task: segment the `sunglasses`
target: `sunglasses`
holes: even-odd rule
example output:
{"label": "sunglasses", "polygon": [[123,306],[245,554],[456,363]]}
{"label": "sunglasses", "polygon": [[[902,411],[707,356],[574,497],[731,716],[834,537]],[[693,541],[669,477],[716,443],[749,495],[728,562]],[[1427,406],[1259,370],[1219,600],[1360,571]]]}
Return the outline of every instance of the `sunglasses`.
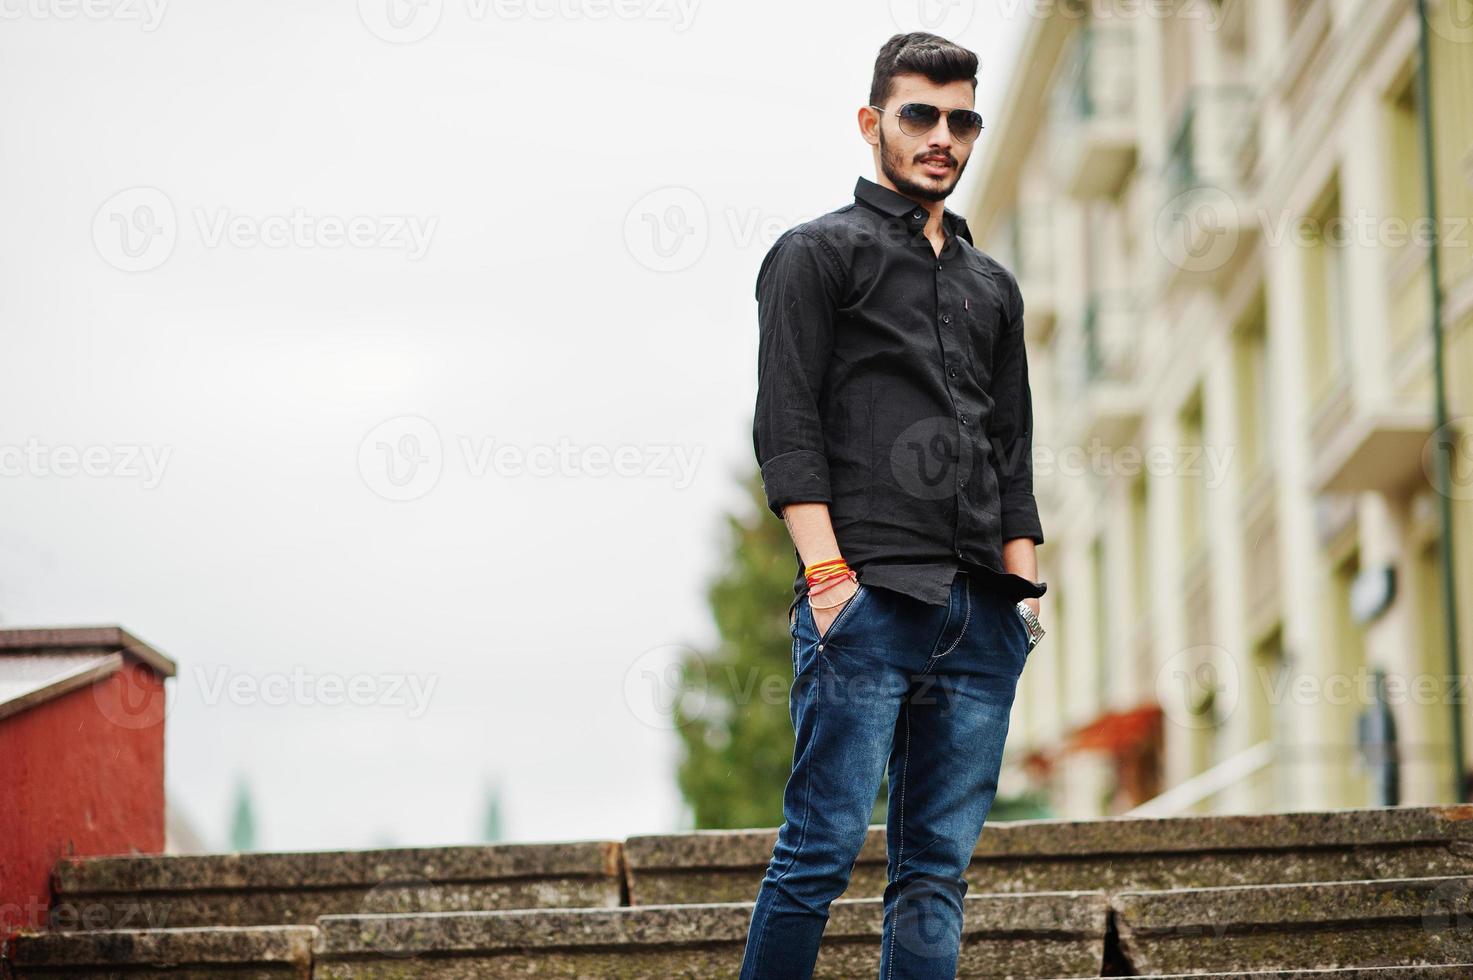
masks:
{"label": "sunglasses", "polygon": [[[929,133],[935,126],[942,113],[939,107],[925,103],[909,102],[901,105],[894,111],[900,130],[907,136],[917,137]],[[954,108],[946,112],[948,129],[953,137],[964,143],[969,143],[976,139],[983,127],[982,117],[975,111],[963,108]],[[882,113],[888,111],[878,106],[869,105]]]}

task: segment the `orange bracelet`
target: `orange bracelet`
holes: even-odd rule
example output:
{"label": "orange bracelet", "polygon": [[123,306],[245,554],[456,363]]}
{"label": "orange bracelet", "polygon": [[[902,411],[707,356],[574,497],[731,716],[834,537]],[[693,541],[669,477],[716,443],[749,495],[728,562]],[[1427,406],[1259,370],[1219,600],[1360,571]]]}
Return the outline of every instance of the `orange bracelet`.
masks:
{"label": "orange bracelet", "polygon": [[841,557],[812,564],[805,567],[805,577],[810,588],[822,582],[852,574],[845,560]]}

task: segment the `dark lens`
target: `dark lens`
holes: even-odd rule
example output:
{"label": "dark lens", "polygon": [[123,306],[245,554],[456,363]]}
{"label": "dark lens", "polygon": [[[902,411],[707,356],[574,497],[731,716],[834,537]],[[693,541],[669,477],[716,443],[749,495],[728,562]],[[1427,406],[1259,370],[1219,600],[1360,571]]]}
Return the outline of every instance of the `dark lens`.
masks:
{"label": "dark lens", "polygon": [[955,109],[948,114],[948,126],[952,136],[960,141],[968,143],[976,138],[982,128],[982,120],[980,115],[973,110]]}
{"label": "dark lens", "polygon": [[897,115],[901,131],[910,136],[918,136],[927,133],[935,126],[940,114],[936,106],[920,103],[906,103],[899,108]]}

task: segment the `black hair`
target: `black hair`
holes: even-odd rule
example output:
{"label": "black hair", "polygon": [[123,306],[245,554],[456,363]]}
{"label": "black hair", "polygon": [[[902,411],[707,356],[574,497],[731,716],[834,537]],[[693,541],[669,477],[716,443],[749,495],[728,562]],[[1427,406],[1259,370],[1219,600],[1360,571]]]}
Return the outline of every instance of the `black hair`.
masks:
{"label": "black hair", "polygon": [[892,93],[895,77],[904,74],[921,74],[934,83],[941,84],[962,80],[970,80],[975,94],[979,60],[974,52],[934,34],[920,31],[893,35],[882,47],[876,59],[869,99],[870,105],[883,106]]}

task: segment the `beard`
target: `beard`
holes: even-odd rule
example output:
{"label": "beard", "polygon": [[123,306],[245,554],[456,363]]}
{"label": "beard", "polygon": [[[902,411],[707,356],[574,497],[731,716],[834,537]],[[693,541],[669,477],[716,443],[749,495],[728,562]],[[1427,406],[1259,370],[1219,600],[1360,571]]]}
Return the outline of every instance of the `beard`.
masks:
{"label": "beard", "polygon": [[906,166],[907,162],[899,150],[892,151],[886,141],[883,128],[878,130],[880,147],[880,161],[882,172],[894,185],[900,193],[917,200],[940,201],[946,199],[954,189],[965,167],[965,162],[956,166],[948,183],[941,187],[918,183],[905,176],[902,168]]}

